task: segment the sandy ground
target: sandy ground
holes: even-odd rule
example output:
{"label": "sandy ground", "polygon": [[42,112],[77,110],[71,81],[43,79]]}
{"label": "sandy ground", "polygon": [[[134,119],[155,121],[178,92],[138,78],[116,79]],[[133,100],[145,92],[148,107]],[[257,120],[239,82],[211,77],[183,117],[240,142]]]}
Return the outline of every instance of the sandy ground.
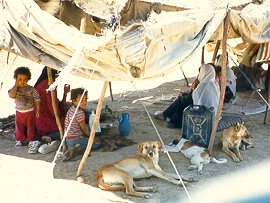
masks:
{"label": "sandy ground", "polygon": [[[86,183],[82,184],[76,181],[76,175],[80,160],[67,162],[57,161],[55,165],[51,163],[54,157],[55,153],[44,155],[39,154],[31,155],[27,153],[27,147],[17,150],[14,146],[14,142],[0,137],[0,171],[1,177],[0,202],[13,202],[17,201],[24,202],[72,202],[76,201],[109,202],[189,202],[187,194],[183,187],[179,187],[154,177],[135,181],[140,186],[157,186],[158,192],[153,194],[152,199],[145,199],[127,196],[124,192],[106,192],[98,189],[95,179],[95,174],[98,167],[111,162],[116,161],[137,151],[137,144],[111,152],[92,152],[82,173]],[[269,152],[270,142],[269,130],[270,126],[270,117],[267,118],[267,124],[263,124],[264,113],[255,115],[244,116],[244,120],[254,138],[255,148],[241,152],[245,161],[235,163],[221,151],[219,143],[220,133],[217,134],[213,151],[213,155],[217,157],[227,157],[228,163],[219,165],[212,163],[204,166],[203,174],[199,175],[197,171],[186,171],[190,161],[178,153],[170,153],[172,159],[181,175],[197,178],[199,182],[189,183],[186,187],[193,202],[232,202],[238,198],[247,198],[256,194],[269,194],[270,168]],[[129,138],[138,144],[146,141],[159,139],[138,96],[146,98],[143,102],[147,110],[152,113],[158,110],[163,110],[169,103],[166,98],[177,96],[179,92],[187,89],[183,80],[177,80],[172,82],[168,82],[151,89],[138,91],[125,91],[122,95],[118,93],[113,82],[114,101],[107,95],[105,102],[117,115],[127,111],[131,118],[132,130]],[[17,61],[11,66],[5,66],[5,53],[1,52],[1,63],[4,67],[1,72],[4,83],[0,93],[1,98],[1,105],[0,118],[5,117],[14,113],[14,102],[8,98],[7,91],[14,83],[12,76],[15,67],[19,66],[22,61]],[[166,128],[166,122],[154,120],[155,125],[164,143],[168,145],[173,139],[181,137],[181,130]],[[237,97],[233,103],[224,107],[227,112],[238,112],[242,110],[250,97],[250,93],[239,93]],[[173,174],[174,170],[166,154],[160,153],[160,167]],[[258,105],[262,105],[261,101],[256,94],[245,108],[254,108]],[[39,65],[24,61],[24,65],[31,66],[33,72],[36,76],[41,72]],[[87,84],[90,90],[99,89],[101,92],[101,86]],[[76,81],[75,85],[81,86],[81,81]],[[33,76],[32,85],[37,77]],[[192,78],[188,78],[191,83]]]}

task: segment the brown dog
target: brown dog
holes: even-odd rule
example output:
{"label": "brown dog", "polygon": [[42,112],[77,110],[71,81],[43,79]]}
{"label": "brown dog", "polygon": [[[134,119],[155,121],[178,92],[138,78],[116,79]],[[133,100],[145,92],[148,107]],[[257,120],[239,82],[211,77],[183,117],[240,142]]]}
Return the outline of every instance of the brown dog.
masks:
{"label": "brown dog", "polygon": [[[246,127],[243,124],[239,124],[239,123],[234,126],[232,126],[229,128],[223,130],[221,138],[222,146],[222,151],[224,152],[231,157],[234,161],[235,162],[239,162],[243,160],[243,158],[240,153],[239,148],[240,146],[242,141],[249,142],[250,142],[251,138],[251,136]],[[250,144],[254,145],[251,143],[250,143]],[[232,151],[233,149],[234,151],[234,152]]]}
{"label": "brown dog", "polygon": [[[181,185],[181,183],[177,175],[166,173],[162,170],[158,164],[159,158],[159,152],[163,146],[159,142],[155,141],[149,141],[151,142],[146,142],[139,145],[139,153],[116,162],[111,164],[105,165],[98,169],[97,174],[97,183],[100,188],[104,190],[116,191],[121,190],[125,190],[128,195],[138,196],[139,197],[150,198],[150,194],[145,192],[157,192],[156,188],[152,187],[140,187],[136,186],[133,179],[136,178],[143,178],[153,176],[155,176],[177,185]],[[196,181],[192,178],[182,179],[189,182]]]}

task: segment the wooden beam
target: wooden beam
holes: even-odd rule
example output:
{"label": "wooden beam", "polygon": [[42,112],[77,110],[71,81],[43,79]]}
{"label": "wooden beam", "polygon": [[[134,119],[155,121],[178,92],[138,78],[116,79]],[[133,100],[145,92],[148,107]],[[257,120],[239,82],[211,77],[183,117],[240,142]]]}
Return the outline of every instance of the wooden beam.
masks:
{"label": "wooden beam", "polygon": [[111,100],[114,101],[112,90],[112,86],[110,81],[109,83],[109,87],[110,91]]}
{"label": "wooden beam", "polygon": [[[52,90],[51,93],[52,104],[55,118],[56,118],[56,123],[58,127],[58,129],[60,133],[61,139],[63,139],[64,134],[63,127],[61,123],[61,121],[59,115],[59,111],[60,113],[58,105],[56,105],[57,103],[57,99],[56,90]],[[47,67],[48,83],[49,87],[54,81],[54,80],[52,76],[51,68],[49,67]],[[65,149],[65,144],[64,147]]]}
{"label": "wooden beam", "polygon": [[218,126],[219,120],[221,116],[223,105],[225,93],[226,85],[226,79],[227,59],[228,61],[227,54],[227,40],[228,34],[229,18],[230,10],[228,10],[226,16],[224,20],[224,29],[222,43],[222,62],[221,81],[221,86],[220,99],[217,114],[215,119],[215,123],[213,127],[209,144],[208,148],[210,153],[212,152],[212,150]]}
{"label": "wooden beam", "polygon": [[91,130],[89,137],[88,144],[81,161],[77,172],[77,177],[81,176],[82,174],[82,172],[86,164],[87,159],[90,153],[94,140],[95,136],[95,132],[98,124],[99,122],[101,112],[103,103],[104,101],[106,90],[108,86],[109,82],[110,81],[105,81],[104,83],[102,92],[97,106],[96,114],[94,122],[93,127]]}
{"label": "wooden beam", "polygon": [[205,62],[205,54],[204,56],[205,50],[205,46],[203,46],[202,49],[201,62],[201,64],[204,64]]}
{"label": "wooden beam", "polygon": [[221,40],[218,40],[216,43],[216,44],[213,56],[211,62],[212,63],[216,64],[215,63],[215,62],[217,55],[221,42]]}
{"label": "wooden beam", "polygon": [[87,19],[86,15],[82,17],[80,23],[80,30],[82,33],[86,33],[86,31],[87,25],[86,27],[87,23]]}

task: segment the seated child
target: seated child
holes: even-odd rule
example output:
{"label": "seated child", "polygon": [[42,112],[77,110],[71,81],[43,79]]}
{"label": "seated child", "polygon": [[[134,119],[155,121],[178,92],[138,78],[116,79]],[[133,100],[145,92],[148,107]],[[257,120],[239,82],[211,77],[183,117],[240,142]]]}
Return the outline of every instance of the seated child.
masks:
{"label": "seated child", "polygon": [[35,118],[35,103],[36,105],[36,117],[39,117],[40,107],[40,99],[38,94],[34,87],[27,84],[31,77],[31,73],[28,67],[20,67],[16,69],[14,73],[15,85],[8,91],[9,97],[15,99],[15,103],[16,115],[15,119],[16,127],[16,142],[15,147],[18,148],[22,147],[22,143],[27,140],[29,143],[29,148],[28,153],[37,153],[39,143],[36,139]]}
{"label": "seated child", "polygon": [[[87,102],[87,96],[88,92],[82,88],[71,89],[71,95],[72,105],[69,109],[66,115],[65,120],[65,132],[67,133],[66,138],[66,142],[69,147],[73,148],[78,144],[80,145],[80,149],[84,151],[86,150],[88,142],[88,138],[90,134],[90,130],[88,125],[86,122],[85,114],[83,110],[86,108]],[[94,143],[92,147],[93,149],[97,149],[98,145]],[[80,106],[79,107],[75,115],[75,117],[74,115],[76,108],[78,105]],[[74,117],[74,118],[71,124],[70,123],[73,117]],[[79,105],[80,100],[82,100],[81,101],[80,105]],[[70,128],[68,130],[68,128],[70,124]],[[83,94],[83,98],[81,99],[81,98]]]}

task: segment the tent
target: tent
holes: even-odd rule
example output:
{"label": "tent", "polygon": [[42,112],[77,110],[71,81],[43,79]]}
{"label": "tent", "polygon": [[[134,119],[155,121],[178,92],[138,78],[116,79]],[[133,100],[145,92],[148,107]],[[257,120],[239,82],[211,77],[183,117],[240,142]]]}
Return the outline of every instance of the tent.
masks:
{"label": "tent", "polygon": [[[20,0],[10,1],[6,0],[2,6],[1,19],[1,24],[0,47],[9,49],[16,53],[48,66],[59,69],[66,67],[67,71],[80,76],[93,79],[114,81],[115,80],[134,80],[149,79],[161,76],[177,68],[190,59],[195,52],[200,49],[210,40],[222,40],[222,23],[226,14],[226,9],[212,10],[198,10],[194,9],[181,11],[174,11],[157,13],[153,11],[149,12],[146,21],[141,21],[129,22],[136,13],[127,19],[128,23],[113,31],[109,28],[104,30],[101,36],[86,34],[82,33],[73,27],[68,26],[48,13],[43,11],[33,0],[19,1]],[[250,5],[241,11],[231,10],[229,18],[231,28],[229,32],[228,38],[233,38],[240,37],[245,41],[252,43],[263,43],[270,40],[270,34],[268,29],[269,19],[269,2],[265,2],[262,6]],[[118,18],[116,18],[115,23],[117,27]],[[112,16],[120,14],[121,10]],[[128,3],[128,1],[117,1],[124,2]],[[98,17],[102,14],[97,14]]]}
{"label": "tent", "polygon": [[[202,1],[196,7],[188,1],[175,2],[162,0],[157,1],[143,0],[109,1],[105,0],[85,1],[62,1],[63,7],[52,11],[51,14],[41,9],[48,9],[43,1],[38,1],[40,8],[34,0],[3,0],[0,12],[0,48],[61,71],[58,82],[65,81],[65,74],[72,74],[91,79],[105,81],[98,107],[100,111],[103,101],[105,92],[109,81],[117,81],[121,80],[130,81],[143,80],[161,77],[178,68],[188,61],[210,41],[215,42],[222,40],[224,54],[226,50],[227,39],[240,38],[247,43],[263,44],[270,41],[270,1],[265,1],[261,5],[249,4],[241,10],[237,9],[239,4],[233,5],[235,9],[226,9],[226,4],[221,5],[209,0],[209,5]],[[222,74],[221,100],[214,130],[215,131],[222,108],[225,89],[226,70],[224,67]],[[79,169],[78,175],[80,175],[92,146],[93,138],[90,142]],[[79,16],[79,23],[65,18],[64,9]],[[95,123],[97,124],[100,112],[98,110]],[[247,3],[250,1],[233,1],[237,3]],[[226,56],[223,61],[223,68],[226,64]],[[201,9],[202,4],[208,6]]]}

